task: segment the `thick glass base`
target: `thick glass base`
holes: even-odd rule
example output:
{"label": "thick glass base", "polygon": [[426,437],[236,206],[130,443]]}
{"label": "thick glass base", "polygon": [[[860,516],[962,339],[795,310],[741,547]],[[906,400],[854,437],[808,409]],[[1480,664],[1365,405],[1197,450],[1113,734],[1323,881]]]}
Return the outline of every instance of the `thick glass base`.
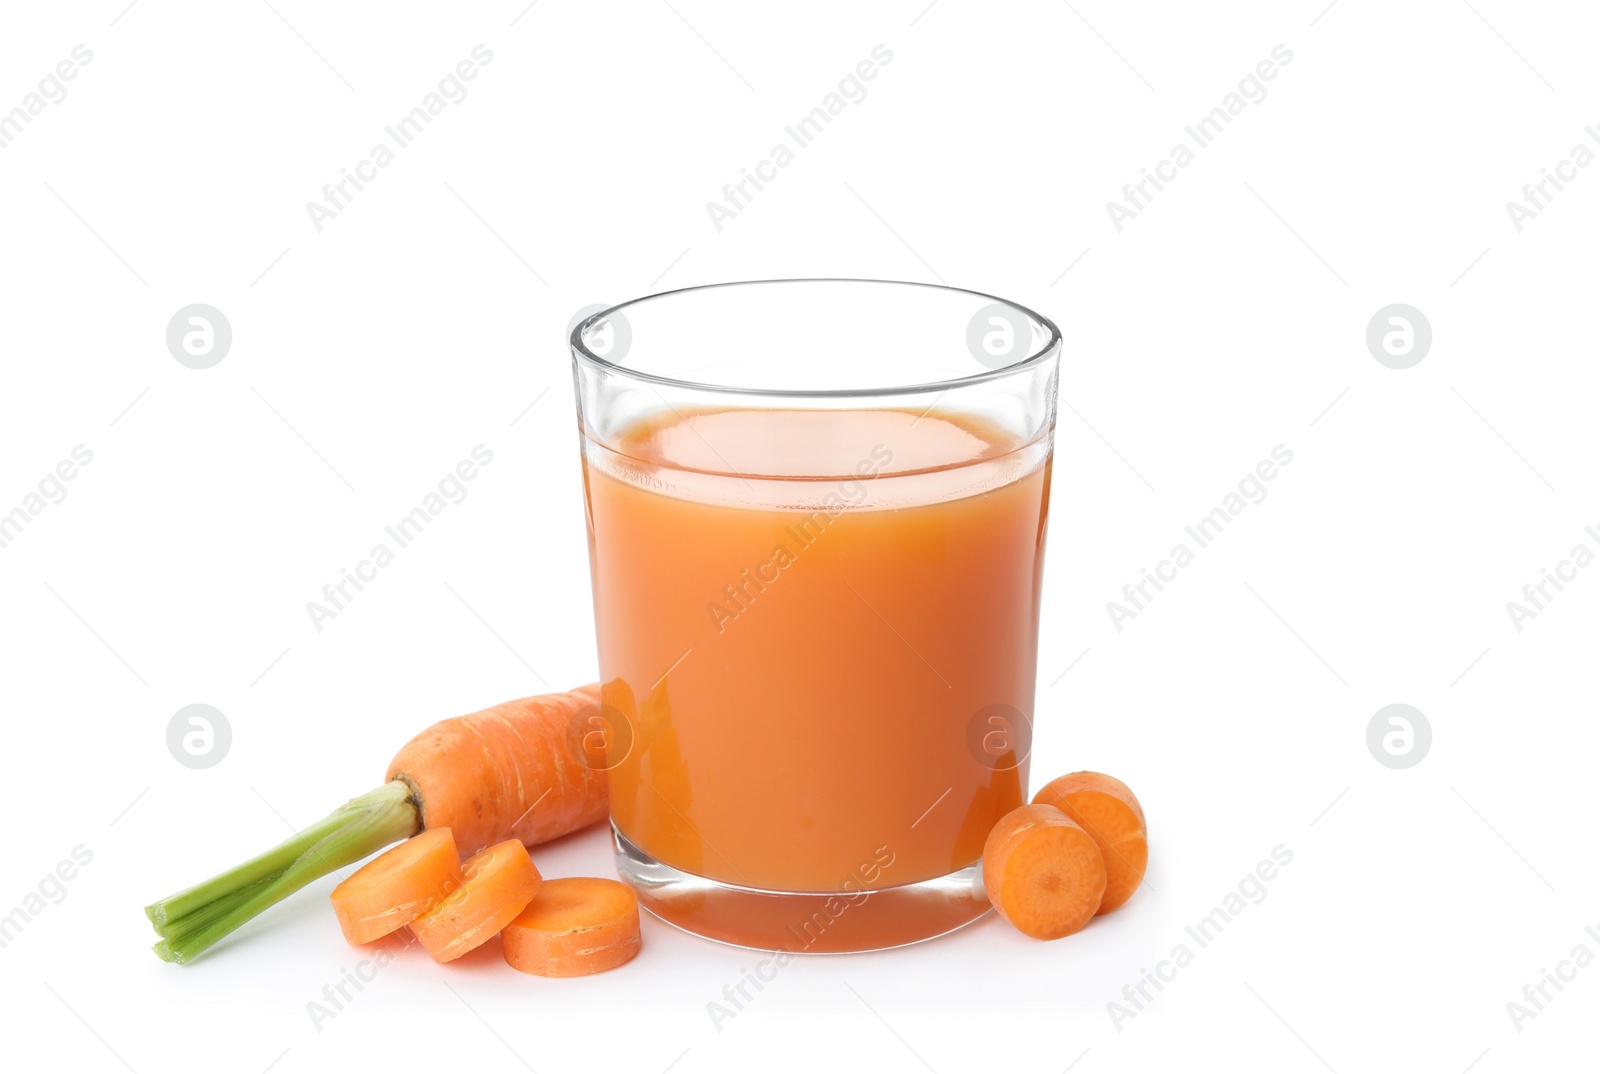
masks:
{"label": "thick glass base", "polygon": [[630,841],[613,825],[617,867],[621,878],[637,891],[641,906],[671,925],[716,941],[752,949],[798,953],[833,953],[878,950],[902,946],[943,935],[983,916],[990,909],[978,864],[936,878],[902,886],[832,893],[802,893],[764,890],[726,884],[687,873],[658,861]]}

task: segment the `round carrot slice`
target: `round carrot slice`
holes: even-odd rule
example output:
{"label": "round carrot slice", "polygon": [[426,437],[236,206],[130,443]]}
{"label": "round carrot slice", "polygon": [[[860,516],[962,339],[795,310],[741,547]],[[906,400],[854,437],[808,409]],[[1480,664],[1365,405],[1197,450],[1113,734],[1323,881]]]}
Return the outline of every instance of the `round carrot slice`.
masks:
{"label": "round carrot slice", "polygon": [[1038,939],[1055,939],[1076,932],[1096,914],[1106,887],[1106,866],[1093,837],[1064,813],[1051,805],[1021,805],[1002,818],[986,839],[983,857],[983,881],[991,902],[1003,917],[1021,932]]}
{"label": "round carrot slice", "polygon": [[513,838],[489,847],[468,858],[462,865],[464,880],[452,893],[412,921],[410,927],[420,943],[436,961],[445,962],[460,957],[490,939],[515,918],[539,891],[542,879],[522,842]]}
{"label": "round carrot slice", "polygon": [[449,828],[437,828],[422,833],[384,852],[338,884],[330,897],[344,937],[352,944],[368,944],[403,927],[463,883],[460,863],[452,833]]}
{"label": "round carrot slice", "polygon": [[632,888],[615,880],[590,877],[557,878],[544,883],[536,897],[502,933],[504,958],[513,968],[526,973],[548,977],[570,977],[598,973],[626,963],[636,955],[641,944],[638,899]]}
{"label": "round carrot slice", "polygon": [[1094,838],[1104,857],[1107,875],[1106,891],[1098,912],[1103,914],[1124,904],[1141,884],[1148,864],[1148,842],[1144,811],[1132,791],[1121,781],[1103,773],[1084,771],[1060,777],[1045,785],[1033,798],[1034,803],[1055,806],[1079,824]]}

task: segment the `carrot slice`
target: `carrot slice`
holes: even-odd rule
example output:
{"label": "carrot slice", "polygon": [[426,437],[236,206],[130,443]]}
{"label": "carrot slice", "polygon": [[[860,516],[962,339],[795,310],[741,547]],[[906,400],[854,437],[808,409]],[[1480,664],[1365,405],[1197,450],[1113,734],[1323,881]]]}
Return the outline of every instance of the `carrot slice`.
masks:
{"label": "carrot slice", "polygon": [[601,972],[626,963],[638,953],[641,941],[637,895],[631,887],[614,880],[590,877],[576,877],[548,880],[527,908],[502,932],[503,954],[509,965],[522,972],[547,977],[573,977]]}
{"label": "carrot slice", "polygon": [[1003,917],[1022,933],[1038,939],[1055,939],[1076,932],[1096,914],[1106,887],[1106,865],[1092,836],[1064,813],[1052,806],[1033,804],[1016,808],[1001,819],[986,840],[983,858],[983,880],[991,902]]}
{"label": "carrot slice", "polygon": [[467,859],[461,866],[465,881],[448,896],[412,921],[410,926],[417,939],[436,961],[447,962],[466,954],[497,934],[525,908],[541,888],[542,879],[522,842],[514,839],[492,845]]}
{"label": "carrot slice", "polygon": [[1084,771],[1060,777],[1045,785],[1033,798],[1033,803],[1054,805],[1087,830],[1097,843],[1105,860],[1107,879],[1106,890],[1098,912],[1105,913],[1124,904],[1141,884],[1148,863],[1148,841],[1144,812],[1133,792],[1121,781],[1103,773]]}
{"label": "carrot slice", "polygon": [[388,850],[346,878],[332,890],[331,900],[344,937],[352,944],[367,944],[402,928],[462,884],[463,879],[455,842],[449,828],[438,828],[424,832]]}

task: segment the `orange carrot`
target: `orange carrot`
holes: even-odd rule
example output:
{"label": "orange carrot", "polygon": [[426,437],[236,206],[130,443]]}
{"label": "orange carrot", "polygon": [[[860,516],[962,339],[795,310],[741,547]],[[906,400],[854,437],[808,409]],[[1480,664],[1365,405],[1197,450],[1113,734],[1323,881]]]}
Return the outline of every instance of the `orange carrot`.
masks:
{"label": "orange carrot", "polygon": [[434,724],[404,746],[389,765],[387,779],[401,781],[412,789],[423,828],[450,827],[462,852],[470,855],[501,839],[516,838],[531,847],[596,822],[607,814],[607,782],[604,767],[589,762],[582,739],[588,726],[574,717],[600,700],[598,684],[565,693],[521,699]]}
{"label": "orange carrot", "polygon": [[436,961],[448,962],[470,952],[502,930],[521,912],[540,890],[542,879],[523,844],[515,838],[495,844],[468,858],[462,865],[463,883],[437,904],[414,919],[409,925],[416,938]]}
{"label": "orange carrot", "polygon": [[1053,806],[1032,804],[1019,807],[1004,816],[987,837],[983,855],[983,880],[989,899],[1001,915],[1018,930],[1036,939],[1055,939],[1077,931],[1096,914],[1106,887],[1106,866],[1093,838],[1074,821]]}
{"label": "orange carrot", "polygon": [[502,932],[503,954],[509,965],[522,972],[547,977],[572,977],[597,973],[627,963],[640,949],[640,922],[637,896],[631,887],[614,880],[589,877],[551,879],[541,887],[537,896]]}
{"label": "orange carrot", "polygon": [[166,961],[188,963],[244,923],[313,880],[372,855],[385,846],[427,829],[450,828],[461,852],[469,854],[510,838],[532,846],[597,822],[607,814],[607,783],[604,765],[592,764],[584,749],[585,711],[600,704],[599,686],[590,685],[565,693],[530,697],[438,723],[407,743],[389,766],[386,785],[357,798],[280,845],[216,877],[145,908],[160,938],[154,951]]}
{"label": "orange carrot", "polygon": [[449,828],[435,828],[420,834],[384,852],[338,884],[330,897],[345,938],[352,944],[367,944],[408,925],[412,920],[461,885],[463,879],[456,845]]}
{"label": "orange carrot", "polygon": [[1148,841],[1144,813],[1138,801],[1126,784],[1103,773],[1084,771],[1060,777],[1045,785],[1033,798],[1034,804],[1049,804],[1059,809],[1088,831],[1099,847],[1105,861],[1107,876],[1106,890],[1098,912],[1105,913],[1125,904],[1142,882],[1148,862]]}

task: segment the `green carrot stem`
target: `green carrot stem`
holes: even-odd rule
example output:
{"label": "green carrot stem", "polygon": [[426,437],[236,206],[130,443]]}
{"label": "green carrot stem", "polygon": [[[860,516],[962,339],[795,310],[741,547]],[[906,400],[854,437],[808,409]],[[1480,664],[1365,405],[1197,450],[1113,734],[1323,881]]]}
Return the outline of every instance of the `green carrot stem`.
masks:
{"label": "green carrot stem", "polygon": [[153,948],[166,961],[187,963],[255,916],[312,881],[416,833],[421,828],[418,812],[407,785],[398,780],[354,799],[284,843],[220,875],[147,907],[145,912],[163,939]]}
{"label": "green carrot stem", "polygon": [[170,942],[183,938],[210,924],[243,903],[264,888],[267,884],[281,876],[280,871],[216,899],[180,917],[170,919],[164,924],[156,927],[157,934]]}
{"label": "green carrot stem", "polygon": [[337,811],[273,848],[221,874],[145,908],[146,914],[158,930],[245,886],[279,875],[310,846],[329,834],[338,830],[347,819]]}

